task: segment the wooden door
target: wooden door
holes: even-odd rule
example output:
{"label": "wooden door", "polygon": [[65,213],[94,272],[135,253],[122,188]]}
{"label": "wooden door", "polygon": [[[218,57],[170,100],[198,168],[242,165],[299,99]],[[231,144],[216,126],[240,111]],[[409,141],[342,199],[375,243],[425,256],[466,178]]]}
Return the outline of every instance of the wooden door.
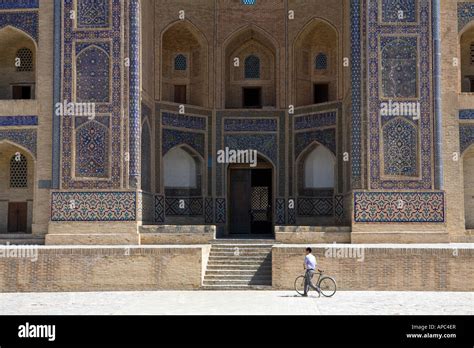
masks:
{"label": "wooden door", "polygon": [[230,171],[230,234],[251,234],[251,229],[251,170],[241,169],[235,169]]}
{"label": "wooden door", "polygon": [[175,85],[174,88],[174,99],[175,103],[186,104],[187,100],[186,95],[186,85]]}
{"label": "wooden door", "polygon": [[27,202],[10,202],[8,206],[8,233],[17,233],[21,232],[26,233],[27,231]]}

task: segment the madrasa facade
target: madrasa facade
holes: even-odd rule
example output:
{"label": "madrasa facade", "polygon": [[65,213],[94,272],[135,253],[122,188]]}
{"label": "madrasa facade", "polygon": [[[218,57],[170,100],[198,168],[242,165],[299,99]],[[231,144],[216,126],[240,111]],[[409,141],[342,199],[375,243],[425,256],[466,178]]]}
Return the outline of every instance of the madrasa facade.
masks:
{"label": "madrasa facade", "polygon": [[431,243],[472,242],[474,225],[474,115],[474,1],[444,0],[0,0],[0,235],[12,242],[27,237],[48,244],[160,244],[200,243],[221,238],[266,238],[284,242],[399,243]]}

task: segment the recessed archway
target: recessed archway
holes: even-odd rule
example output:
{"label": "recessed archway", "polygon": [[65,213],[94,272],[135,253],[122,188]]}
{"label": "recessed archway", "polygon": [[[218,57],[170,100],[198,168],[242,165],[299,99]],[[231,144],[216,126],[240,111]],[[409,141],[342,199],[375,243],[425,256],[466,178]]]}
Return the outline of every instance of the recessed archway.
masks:
{"label": "recessed archway", "polygon": [[161,39],[161,99],[164,101],[208,107],[209,106],[208,77],[208,43],[203,33],[188,20],[179,20],[168,27],[162,32]]}
{"label": "recessed archway", "polygon": [[31,233],[35,176],[35,161],[30,152],[15,144],[7,141],[2,141],[0,144],[0,233]]}
{"label": "recessed archway", "polygon": [[473,21],[467,25],[460,35],[460,52],[461,62],[460,66],[461,74],[461,92],[466,93],[474,93],[474,21]]}
{"label": "recessed archway", "polygon": [[223,87],[225,88],[225,104],[226,108],[255,108],[276,107],[277,103],[277,76],[276,72],[277,62],[277,46],[273,39],[265,32],[256,26],[247,26],[235,32],[225,41],[224,46],[225,83]]}
{"label": "recessed archway", "polygon": [[21,99],[35,99],[36,77],[36,43],[28,34],[16,28],[10,26],[6,26],[0,30],[0,76],[3,76],[0,80],[0,100]]}
{"label": "recessed archway", "polygon": [[298,35],[295,40],[293,48],[294,94],[296,102],[296,106],[302,106],[333,101],[338,99],[338,34],[336,29],[328,22],[319,18],[315,18],[308,22]]}
{"label": "recessed archway", "polygon": [[464,199],[465,223],[466,229],[474,229],[474,164],[474,146],[470,146],[463,155],[463,167],[462,165],[463,171]]}

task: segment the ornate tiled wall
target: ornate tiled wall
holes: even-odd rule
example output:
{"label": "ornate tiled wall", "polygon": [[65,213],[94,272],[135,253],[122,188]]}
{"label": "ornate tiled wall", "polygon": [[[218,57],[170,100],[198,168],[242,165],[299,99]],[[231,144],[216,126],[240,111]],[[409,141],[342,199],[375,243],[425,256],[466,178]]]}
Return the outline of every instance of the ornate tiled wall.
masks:
{"label": "ornate tiled wall", "polygon": [[106,221],[110,222],[117,221],[135,221],[137,208],[137,193],[133,192],[53,192],[51,197],[51,220],[54,221]]}
{"label": "ornate tiled wall", "polygon": [[470,21],[474,19],[474,3],[472,2],[458,2],[458,31],[462,31],[464,28]]}
{"label": "ornate tiled wall", "polygon": [[354,195],[354,209],[355,213],[354,218],[355,222],[360,223],[444,223],[445,219],[444,202],[444,192],[356,192]]}
{"label": "ornate tiled wall", "polygon": [[[433,188],[433,172],[432,168],[433,158],[433,129],[432,58],[431,2],[427,0],[395,0],[379,1],[371,0],[367,2],[368,40],[367,56],[369,69],[368,80],[369,145],[370,189],[405,189],[416,190]],[[421,113],[419,121],[408,115],[380,117],[380,104],[390,100],[404,102],[419,102],[421,106]],[[393,11],[399,7],[403,13],[403,19],[398,20]],[[401,156],[409,147],[408,156]]]}
{"label": "ornate tiled wall", "polygon": [[6,128],[4,129],[0,129],[0,143],[3,139],[19,145],[25,148],[30,151],[32,155],[36,157],[37,151],[37,133],[36,129],[10,129]]}
{"label": "ornate tiled wall", "polygon": [[[96,118],[83,120],[79,117],[61,116],[61,133],[62,151],[61,156],[62,178],[61,189],[119,189],[121,185],[121,177],[126,159],[123,148],[122,133],[124,129],[122,118],[122,88],[123,80],[122,33],[123,23],[122,2],[118,0],[102,0],[98,1],[82,0],[64,0],[62,6],[63,31],[62,54],[62,93],[61,100],[96,103]],[[71,10],[77,10],[77,20],[70,19]]]}

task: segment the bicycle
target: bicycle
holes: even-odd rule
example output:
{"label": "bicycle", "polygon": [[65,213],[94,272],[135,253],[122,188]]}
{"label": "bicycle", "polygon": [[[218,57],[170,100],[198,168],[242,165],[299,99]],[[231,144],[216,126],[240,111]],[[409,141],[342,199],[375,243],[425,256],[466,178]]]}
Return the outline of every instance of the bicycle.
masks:
{"label": "bicycle", "polygon": [[[335,294],[337,289],[337,285],[335,279],[329,276],[325,276],[323,270],[318,269],[313,275],[316,274],[318,275],[318,279],[315,286],[319,289],[321,294],[325,297],[331,297]],[[306,275],[300,275],[295,280],[295,288],[296,292],[300,295],[304,295],[304,287]]]}

